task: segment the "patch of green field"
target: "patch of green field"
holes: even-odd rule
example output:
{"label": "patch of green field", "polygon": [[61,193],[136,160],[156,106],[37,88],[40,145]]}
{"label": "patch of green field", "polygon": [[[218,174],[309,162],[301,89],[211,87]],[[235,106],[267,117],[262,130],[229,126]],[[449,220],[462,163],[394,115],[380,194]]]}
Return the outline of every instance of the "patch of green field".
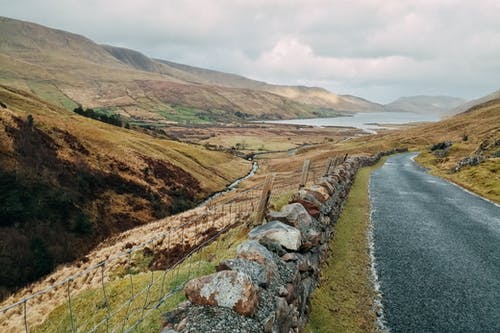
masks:
{"label": "patch of green field", "polygon": [[58,106],[62,107],[67,110],[72,110],[79,105],[76,103],[59,90],[58,88],[51,84],[46,82],[34,81],[27,81],[27,84],[30,90],[36,95],[42,99]]}
{"label": "patch of green field", "polygon": [[108,108],[100,107],[96,107],[98,108],[93,108],[94,111],[100,114],[103,114],[107,116],[112,116],[110,115],[116,114],[116,107],[106,107]]}
{"label": "patch of green field", "polygon": [[374,169],[379,167],[385,162],[385,158],[373,167],[362,168],[358,173],[347,200],[342,214],[335,227],[335,235],[330,244],[328,257],[321,267],[321,278],[319,287],[314,291],[311,303],[311,312],[310,319],[305,331],[310,333],[331,332],[376,332],[375,313],[373,307],[374,290],[371,278],[369,250],[367,236],[369,225],[369,207],[368,186],[370,174]]}
{"label": "patch of green field", "polygon": [[141,96],[143,97],[138,97],[134,98],[138,105],[145,110],[148,110],[152,112],[168,111],[172,111],[172,108],[165,104],[151,97]]}
{"label": "patch of green field", "polygon": [[174,121],[180,124],[209,124],[214,122],[210,114],[205,111],[189,107],[183,106],[173,106],[171,110],[160,110],[157,112],[168,120]]}
{"label": "patch of green field", "polygon": [[191,256],[173,271],[147,271],[148,258],[138,255],[132,259],[134,264],[129,267],[120,267],[112,274],[115,279],[100,288],[85,290],[76,295],[72,295],[71,308],[73,315],[73,323],[71,320],[68,303],[64,303],[51,312],[47,320],[39,326],[31,330],[36,333],[71,332],[74,324],[79,332],[85,332],[90,331],[99,324],[99,328],[94,332],[122,331],[123,326],[126,330],[136,322],[141,321],[131,332],[159,332],[161,327],[161,315],[174,308],[185,299],[182,287],[190,279],[215,272],[215,265],[221,261],[235,256],[236,246],[245,240],[248,231],[243,225],[231,230],[201,251]]}

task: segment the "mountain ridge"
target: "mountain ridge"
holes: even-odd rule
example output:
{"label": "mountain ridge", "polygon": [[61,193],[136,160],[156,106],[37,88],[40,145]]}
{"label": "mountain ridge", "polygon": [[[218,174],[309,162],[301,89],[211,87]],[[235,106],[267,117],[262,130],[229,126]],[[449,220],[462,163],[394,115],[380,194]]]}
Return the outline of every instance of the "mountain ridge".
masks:
{"label": "mountain ridge", "polygon": [[[97,108],[110,108],[125,117],[144,122],[190,121],[204,119],[208,121],[254,119],[331,116],[341,112],[369,111],[381,107],[366,100],[340,96],[320,88],[273,85],[239,76],[150,58],[138,51],[106,45],[100,45],[83,36],[27,22],[2,17],[0,21],[0,63],[0,83],[30,90],[39,96],[47,97],[47,90],[58,90],[76,104]],[[32,88],[33,81],[45,85],[37,90]],[[32,68],[28,70],[18,63],[26,63]],[[170,93],[165,93],[164,89],[170,89]],[[174,96],[180,93],[185,96]]]}
{"label": "mountain ridge", "polygon": [[454,114],[453,110],[460,105],[466,103],[466,100],[461,98],[441,95],[432,96],[428,95],[417,95],[413,96],[403,96],[392,102],[383,106],[386,111],[401,111],[419,113],[431,113],[444,116]]}
{"label": "mountain ridge", "polygon": [[482,104],[496,99],[500,99],[500,90],[498,90],[491,93],[481,97],[469,101],[460,105],[454,109],[453,110],[454,113],[461,113],[466,112],[470,109],[474,107]]}

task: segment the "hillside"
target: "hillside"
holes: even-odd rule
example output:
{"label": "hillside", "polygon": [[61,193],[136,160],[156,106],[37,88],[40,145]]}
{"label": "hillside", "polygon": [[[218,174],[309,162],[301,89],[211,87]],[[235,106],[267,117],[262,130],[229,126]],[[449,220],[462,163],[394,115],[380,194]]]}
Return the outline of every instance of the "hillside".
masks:
{"label": "hillside", "polygon": [[340,96],[319,88],[272,85],[234,75],[151,59],[137,51],[105,45],[99,45],[82,36],[26,22],[0,17],[0,83],[30,91],[48,101],[69,109],[78,104],[119,114],[140,124],[147,123],[166,124],[172,121],[182,123],[203,123],[219,121],[239,121],[249,119],[275,119],[332,115],[342,112],[369,111],[381,106],[353,96]]}
{"label": "hillside", "polygon": [[454,109],[466,102],[464,99],[447,96],[425,96],[421,95],[417,96],[402,97],[388,104],[384,105],[384,109],[387,111],[399,111],[419,113],[429,113],[437,115],[448,115],[458,113]]}
{"label": "hillside", "polygon": [[199,83],[228,87],[257,90],[270,92],[291,99],[296,102],[325,109],[330,109],[343,112],[359,112],[382,111],[382,106],[359,97],[348,95],[340,95],[330,92],[325,89],[316,87],[274,85],[246,78],[242,76],[180,64],[164,60],[157,59],[157,61],[192,75],[197,78],[191,79]]}
{"label": "hillside", "polygon": [[222,189],[235,179],[247,173],[251,166],[249,162],[225,153],[209,151],[201,147],[157,138],[83,117],[48,103],[24,91],[0,85],[0,217],[0,260],[3,269],[0,275],[0,284],[3,290],[11,290],[49,272],[56,264],[76,259],[101,241],[111,235],[191,207],[209,194]]}
{"label": "hillside", "polygon": [[500,98],[500,90],[491,93],[487,95],[480,98],[469,101],[460,105],[453,110],[454,113],[460,113],[464,112],[473,107],[484,103],[492,100]]}

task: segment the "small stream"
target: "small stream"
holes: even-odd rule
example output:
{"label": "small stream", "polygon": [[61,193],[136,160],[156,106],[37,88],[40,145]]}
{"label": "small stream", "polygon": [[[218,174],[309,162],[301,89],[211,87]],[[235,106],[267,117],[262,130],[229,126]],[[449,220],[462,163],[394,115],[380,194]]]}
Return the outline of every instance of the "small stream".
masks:
{"label": "small stream", "polygon": [[286,150],[278,151],[274,151],[258,152],[254,153],[247,158],[253,162],[252,167],[248,174],[243,177],[239,178],[229,185],[223,190],[212,194],[195,207],[200,207],[205,205],[214,199],[222,195],[232,191],[236,189],[241,182],[246,180],[255,175],[259,168],[259,164],[255,161],[255,157],[267,154],[282,153],[286,153],[290,156],[294,156],[298,151],[300,149],[313,146],[312,144],[304,144],[297,147]]}
{"label": "small stream", "polygon": [[235,190],[242,181],[246,180],[255,175],[255,174],[259,168],[259,166],[257,162],[253,161],[252,167],[248,174],[243,177],[239,178],[229,185],[223,190],[212,194],[199,204],[195,207],[200,207],[205,205],[214,199],[222,195],[232,191]]}

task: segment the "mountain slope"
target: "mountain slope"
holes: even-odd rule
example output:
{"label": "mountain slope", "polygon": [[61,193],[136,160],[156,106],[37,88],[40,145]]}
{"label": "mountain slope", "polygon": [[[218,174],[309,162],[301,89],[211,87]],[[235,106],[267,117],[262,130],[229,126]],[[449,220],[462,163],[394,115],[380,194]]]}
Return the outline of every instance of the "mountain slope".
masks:
{"label": "mountain slope", "polygon": [[0,203],[0,262],[3,268],[0,274],[0,289],[9,290],[33,280],[46,273],[58,263],[73,260],[107,237],[130,228],[188,208],[211,193],[222,189],[233,180],[245,174],[251,167],[250,163],[226,153],[208,151],[201,147],[157,138],[90,119],[52,105],[24,91],[0,85]]}
{"label": "mountain slope", "polygon": [[340,95],[330,92],[325,89],[316,87],[274,85],[246,78],[240,75],[232,74],[180,64],[164,60],[157,59],[157,61],[169,66],[190,74],[196,77],[195,82],[207,84],[227,87],[248,89],[265,91],[289,98],[299,103],[329,109],[340,111],[353,112],[381,111],[382,107],[380,105],[355,96],[345,95]]}
{"label": "mountain slope", "polygon": [[467,102],[460,105],[453,110],[453,113],[461,113],[466,111],[476,106],[495,99],[499,99],[500,97],[500,90],[498,90],[494,92],[480,98],[473,100]]}
{"label": "mountain slope", "polygon": [[419,113],[430,113],[438,115],[444,115],[456,113],[452,110],[461,104],[465,103],[465,99],[447,96],[427,96],[421,95],[419,96],[414,96],[402,97],[391,103],[384,105],[384,109],[387,111],[399,111]]}
{"label": "mountain slope", "polygon": [[95,108],[103,108],[139,122],[152,123],[226,121],[239,121],[243,119],[307,117],[332,114],[336,111],[366,111],[380,106],[361,99],[339,96],[319,88],[276,86],[230,74],[196,68],[152,59],[136,51],[116,47],[99,45],[82,36],[41,26],[36,24],[0,17],[0,83],[30,91],[47,100],[68,108],[77,104]]}

